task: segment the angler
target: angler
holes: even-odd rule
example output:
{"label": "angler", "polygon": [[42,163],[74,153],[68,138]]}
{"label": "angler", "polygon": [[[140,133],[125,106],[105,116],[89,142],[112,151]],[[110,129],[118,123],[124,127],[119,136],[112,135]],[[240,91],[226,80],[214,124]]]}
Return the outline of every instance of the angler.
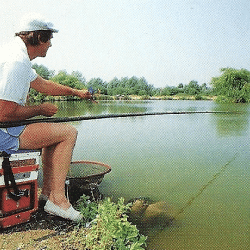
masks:
{"label": "angler", "polygon": [[[51,41],[53,34],[58,32],[51,23],[38,15],[27,15],[22,19],[18,30],[13,41],[0,49],[0,122],[13,122],[30,118],[40,115],[50,117],[57,113],[57,107],[50,103],[43,103],[39,105],[29,106],[25,106],[26,100],[30,87],[46,95],[59,96],[77,96],[84,99],[91,99],[91,93],[81,90],[73,89],[42,78],[32,69],[31,61],[38,57],[45,57],[48,50],[52,45]],[[54,123],[32,124],[0,129],[0,151],[4,151],[9,154],[15,152],[19,149],[42,149],[42,159],[43,163],[44,179],[41,199],[45,199],[46,203],[44,210],[49,213],[74,221],[81,219],[80,213],[73,208],[65,196],[65,179],[70,166],[71,159],[77,136],[77,132],[75,128],[68,124]]]}

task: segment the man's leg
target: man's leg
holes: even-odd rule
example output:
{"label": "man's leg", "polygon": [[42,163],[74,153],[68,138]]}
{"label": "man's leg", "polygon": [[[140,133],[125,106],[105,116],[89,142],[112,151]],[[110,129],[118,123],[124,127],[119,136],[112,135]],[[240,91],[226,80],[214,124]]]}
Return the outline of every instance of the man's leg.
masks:
{"label": "man's leg", "polygon": [[20,149],[38,149],[42,148],[43,174],[44,177],[42,194],[48,196],[50,201],[64,209],[67,209],[70,205],[68,201],[65,196],[65,181],[70,165],[72,154],[73,148],[74,148],[77,136],[77,131],[73,126],[66,124],[45,123],[35,124],[28,125],[21,135],[20,138]]}

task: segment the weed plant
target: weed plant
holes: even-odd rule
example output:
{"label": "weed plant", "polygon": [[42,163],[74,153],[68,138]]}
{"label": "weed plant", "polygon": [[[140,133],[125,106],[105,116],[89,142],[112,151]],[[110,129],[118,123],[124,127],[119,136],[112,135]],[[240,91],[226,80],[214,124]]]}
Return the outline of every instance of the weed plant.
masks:
{"label": "weed plant", "polygon": [[120,198],[117,203],[112,202],[110,198],[107,198],[101,201],[95,202],[90,202],[86,196],[82,196],[78,202],[78,209],[84,216],[82,223],[88,229],[81,229],[84,227],[79,227],[71,236],[68,242],[72,247],[75,243],[83,249],[94,250],[124,250],[128,249],[133,250],[138,250],[145,249],[146,243],[146,237],[140,234],[138,229],[128,221],[128,217],[127,215],[130,209],[130,204],[124,205],[124,198]]}

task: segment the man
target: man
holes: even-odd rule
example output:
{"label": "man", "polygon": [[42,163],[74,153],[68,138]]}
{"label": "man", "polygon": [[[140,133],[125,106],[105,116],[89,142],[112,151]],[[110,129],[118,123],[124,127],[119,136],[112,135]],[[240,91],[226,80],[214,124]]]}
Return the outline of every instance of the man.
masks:
{"label": "man", "polygon": [[[0,122],[15,121],[27,119],[36,116],[41,115],[49,117],[57,113],[57,107],[50,103],[43,103],[39,105],[29,106],[25,106],[25,104],[29,88],[32,88],[40,92],[48,95],[61,96],[71,95],[87,99],[91,99],[91,94],[82,90],[73,89],[44,79],[35,73],[32,67],[31,60],[40,57],[45,57],[48,49],[51,47],[51,39],[57,30],[53,29],[53,25],[41,17],[37,16],[26,16],[21,22],[20,28],[13,42],[0,51]],[[65,180],[70,164],[73,150],[77,136],[77,132],[75,128],[69,124],[47,123],[26,125],[14,128],[0,129],[0,151],[15,151],[19,149],[42,149],[43,177],[43,185],[41,199],[46,201],[44,209],[47,212],[73,221],[77,221],[82,218],[81,214],[73,208],[65,196]]]}

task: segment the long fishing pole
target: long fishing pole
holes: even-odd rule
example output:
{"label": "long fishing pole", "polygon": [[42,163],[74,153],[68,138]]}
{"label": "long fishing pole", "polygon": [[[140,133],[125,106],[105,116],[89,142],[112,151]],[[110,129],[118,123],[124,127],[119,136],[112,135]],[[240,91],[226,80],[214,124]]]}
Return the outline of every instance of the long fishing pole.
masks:
{"label": "long fishing pole", "polygon": [[0,128],[16,127],[19,126],[31,124],[36,123],[58,123],[76,121],[88,120],[103,119],[112,118],[133,117],[143,116],[162,115],[171,115],[192,114],[203,114],[201,113],[210,114],[222,114],[235,113],[237,112],[223,111],[167,111],[165,112],[159,112],[137,113],[130,113],[112,114],[108,114],[91,116],[87,116],[65,117],[61,117],[39,118],[34,118],[25,120],[8,122],[0,122]]}

